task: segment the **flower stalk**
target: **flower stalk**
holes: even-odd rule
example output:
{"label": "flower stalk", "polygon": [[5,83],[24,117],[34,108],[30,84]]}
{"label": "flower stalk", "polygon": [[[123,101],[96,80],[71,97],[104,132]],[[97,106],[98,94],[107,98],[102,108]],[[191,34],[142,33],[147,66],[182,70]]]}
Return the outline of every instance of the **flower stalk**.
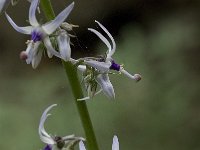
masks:
{"label": "flower stalk", "polygon": [[[82,91],[80,83],[78,78],[76,66],[75,66],[70,62],[66,62],[62,60],[62,63],[68,78],[74,96],[74,100],[76,104],[81,120],[85,133],[87,144],[87,146],[88,150],[97,150],[99,149],[97,143],[91,120],[89,114],[86,103],[85,101],[77,101],[77,99],[79,99],[83,97],[84,96]],[[47,21],[53,20],[55,17],[55,16],[50,0],[41,0],[40,2],[42,11],[43,11],[47,19]]]}

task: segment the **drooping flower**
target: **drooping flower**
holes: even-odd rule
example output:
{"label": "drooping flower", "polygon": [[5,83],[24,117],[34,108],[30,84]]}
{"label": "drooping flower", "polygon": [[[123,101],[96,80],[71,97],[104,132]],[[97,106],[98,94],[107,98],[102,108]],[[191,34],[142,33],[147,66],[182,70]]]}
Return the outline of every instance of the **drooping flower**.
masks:
{"label": "drooping flower", "polygon": [[[116,135],[113,137],[112,150],[119,150],[119,142],[117,137]],[[80,141],[79,144],[79,150],[86,150],[85,146],[83,142],[84,141]]]}
{"label": "drooping flower", "polygon": [[[100,59],[91,57],[87,58],[88,57],[81,59],[84,61],[80,67],[77,68],[84,74],[86,74],[84,79],[82,80],[86,81],[86,83],[90,85],[92,82],[92,85],[96,85],[94,84],[97,83],[106,96],[112,99],[115,98],[115,94],[114,89],[108,75],[113,70],[117,71],[117,72],[125,74],[128,77],[136,81],[139,81],[141,78],[142,77],[138,74],[136,74],[132,75],[125,70],[122,65],[117,64],[112,57],[115,52],[116,48],[116,44],[113,37],[103,25],[97,21],[95,21],[108,36],[110,39],[112,43],[112,46],[109,42],[101,33],[94,29],[90,28],[88,28],[88,30],[96,34],[105,44],[108,48],[108,50],[105,57]],[[87,97],[78,100],[85,100],[90,98],[93,96],[88,95]],[[100,92],[98,92],[95,90],[93,90],[93,95],[95,95]],[[91,91],[88,87],[87,85],[87,91]],[[85,69],[84,67],[85,64]],[[89,77],[89,81],[88,79]]]}
{"label": "drooping flower", "polygon": [[56,104],[54,104],[52,105],[47,108],[46,108],[41,117],[39,125],[39,134],[41,141],[45,143],[46,144],[47,144],[44,149],[45,150],[63,150],[67,147],[73,147],[74,145],[75,144],[81,140],[85,140],[84,138],[80,137],[76,137],[73,135],[63,136],[65,137],[57,136],[53,136],[47,133],[44,127],[44,124],[46,120],[50,114],[47,113],[54,107],[58,105]]}
{"label": "drooping flower", "polygon": [[[59,14],[57,15],[55,19],[44,24],[43,25],[39,24],[36,18],[36,10],[38,6],[39,0],[32,0],[31,3],[29,11],[29,22],[31,26],[21,27],[17,26],[11,18],[6,14],[6,16],[8,20],[15,30],[21,33],[31,35],[31,40],[27,40],[27,47],[26,51],[22,51],[20,55],[20,59],[26,60],[27,64],[31,63],[33,68],[36,68],[40,62],[42,56],[43,50],[39,48],[40,44],[43,42],[47,50],[47,53],[50,59],[53,55],[54,55],[65,60],[68,60],[69,56],[62,50],[61,49],[60,53],[53,48],[50,38],[50,35],[56,31],[68,16],[72,10],[74,6],[74,1]],[[69,38],[63,37],[63,34],[60,34],[58,38],[58,44],[61,45],[66,45],[66,40],[69,44]],[[67,48],[69,49],[69,45]]]}
{"label": "drooping flower", "polygon": [[86,60],[85,63],[90,66],[95,68],[101,72],[102,73],[107,73],[111,70],[114,70],[120,72],[124,74],[130,78],[136,81],[139,81],[141,78],[142,77],[138,74],[136,74],[132,75],[125,70],[122,65],[117,64],[112,57],[116,50],[116,44],[114,39],[107,29],[100,23],[97,21],[95,21],[104,31],[107,34],[110,39],[112,43],[112,47],[111,45],[105,37],[100,33],[96,30],[91,28],[88,28],[88,30],[94,33],[105,43],[108,48],[107,55],[106,53],[106,58],[103,59],[105,59],[104,62],[93,60]]}

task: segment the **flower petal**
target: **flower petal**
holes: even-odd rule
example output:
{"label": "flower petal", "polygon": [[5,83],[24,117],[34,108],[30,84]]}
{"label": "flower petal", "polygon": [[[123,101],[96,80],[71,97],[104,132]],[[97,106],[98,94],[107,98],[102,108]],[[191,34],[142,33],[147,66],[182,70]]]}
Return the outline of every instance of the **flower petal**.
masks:
{"label": "flower petal", "polygon": [[86,150],[85,146],[82,140],[81,142],[80,140],[79,145],[79,150]]}
{"label": "flower petal", "polygon": [[46,109],[45,110],[42,115],[41,119],[40,120],[39,128],[38,130],[40,138],[44,143],[49,144],[55,144],[55,142],[51,137],[45,130],[44,128],[44,124],[47,118],[50,114],[48,114],[48,111],[51,111],[49,110],[56,106],[58,105],[56,104],[54,104],[50,106]]}
{"label": "flower petal", "polygon": [[70,43],[70,39],[69,35],[67,35],[66,31],[63,30],[58,36],[57,39],[59,48],[60,54],[63,60],[67,61],[70,60],[71,56],[71,50]]}
{"label": "flower petal", "polygon": [[73,134],[72,135],[68,135],[64,137],[62,137],[62,140],[66,141],[64,140],[69,140],[70,138],[70,140],[76,136]]}
{"label": "flower petal", "polygon": [[29,21],[31,25],[37,27],[35,26],[39,26],[39,24],[36,18],[36,11],[39,1],[40,0],[32,0],[31,3],[29,10]]}
{"label": "flower petal", "polygon": [[108,74],[99,74],[98,76],[97,74],[96,80],[97,82],[100,86],[106,96],[112,99],[116,98],[115,97],[115,94],[114,89],[111,82],[110,82]]}
{"label": "flower petal", "polygon": [[94,29],[90,28],[88,28],[88,30],[96,34],[105,44],[108,48],[109,53],[111,50],[111,46],[109,42],[101,33]]}
{"label": "flower petal", "polygon": [[47,50],[48,57],[50,58],[54,55],[57,57],[61,58],[61,55],[58,53],[60,52],[58,52],[54,49],[48,36],[44,38],[44,45],[46,46]]}
{"label": "flower petal", "polygon": [[68,16],[72,10],[74,6],[74,2],[72,2],[69,6],[64,9],[55,19],[43,25],[42,27],[47,34],[50,34],[54,32],[64,21]]}
{"label": "flower petal", "polygon": [[17,26],[14,22],[7,14],[6,12],[5,14],[7,19],[14,29],[19,32],[23,34],[31,34],[33,27],[32,26],[22,27]]}
{"label": "flower petal", "polygon": [[111,69],[109,69],[111,65],[111,62],[100,62],[93,60],[88,60],[84,61],[86,65],[88,65],[95,68],[101,72],[105,73],[103,72],[107,72]]}
{"label": "flower petal", "polygon": [[49,115],[50,117],[50,114],[48,114],[40,121],[39,130],[39,134],[41,141],[47,144],[52,144],[50,145],[55,144],[55,140],[54,142],[53,138],[51,138],[51,136],[45,131],[44,127],[44,123],[46,120]]}
{"label": "flower petal", "polygon": [[112,150],[119,150],[119,142],[117,137],[116,135],[113,137]]}
{"label": "flower petal", "polygon": [[115,52],[116,48],[116,44],[114,39],[107,29],[100,23],[99,22],[95,20],[96,23],[104,30],[111,40],[113,45],[112,44],[112,48],[109,52],[107,56],[109,59]]}
{"label": "flower petal", "polygon": [[33,69],[36,69],[37,67],[41,61],[43,51],[44,50],[38,49],[36,54],[35,55],[32,60],[32,65]]}
{"label": "flower petal", "polygon": [[29,64],[32,62],[33,54],[34,50],[34,46],[32,42],[30,42],[27,46],[27,48],[25,52],[27,56],[26,63]]}

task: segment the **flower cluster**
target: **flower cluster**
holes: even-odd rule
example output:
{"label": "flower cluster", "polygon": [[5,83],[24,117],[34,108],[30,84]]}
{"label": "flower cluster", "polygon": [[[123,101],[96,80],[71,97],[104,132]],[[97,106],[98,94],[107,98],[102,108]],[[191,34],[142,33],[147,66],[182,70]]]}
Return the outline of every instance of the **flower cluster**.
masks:
{"label": "flower cluster", "polygon": [[32,0],[29,11],[29,20],[30,26],[22,27],[17,26],[7,13],[5,13],[8,20],[15,30],[23,34],[31,35],[31,39],[26,42],[27,46],[27,50],[20,52],[20,58],[26,61],[27,64],[32,64],[32,67],[35,68],[39,65],[45,46],[48,57],[50,58],[54,56],[58,57],[65,61],[70,61],[77,66],[78,70],[82,71],[84,85],[88,94],[89,95],[85,97],[78,100],[86,100],[91,98],[99,93],[103,91],[106,96],[112,99],[115,98],[115,94],[113,86],[109,79],[109,75],[112,70],[119,72],[136,81],[139,81],[142,77],[138,74],[132,75],[126,71],[122,65],[116,63],[112,57],[116,50],[116,44],[114,39],[107,29],[103,25],[97,21],[95,21],[111,40],[111,43],[99,32],[97,30],[90,28],[87,29],[95,34],[104,42],[108,49],[106,53],[105,57],[100,58],[96,57],[91,57],[81,58],[77,60],[71,58],[70,37],[71,35],[67,33],[75,26],[64,22],[72,10],[74,6],[74,2],[67,7],[59,14],[55,18],[55,19],[41,25],[37,20],[36,15],[36,9],[38,8],[39,0]]}
{"label": "flower cluster", "polygon": [[[74,1],[62,11],[52,20],[48,22],[44,23],[39,23],[36,17],[36,13],[40,13],[39,6],[39,0],[27,0],[31,2],[29,10],[29,26],[22,27],[17,25],[5,11],[5,15],[8,21],[16,31],[26,35],[30,35],[30,40],[26,41],[27,46],[26,50],[20,52],[20,58],[26,61],[27,64],[31,64],[34,69],[37,68],[41,61],[43,53],[46,52],[49,58],[55,56],[65,61],[71,62],[82,74],[82,83],[84,84],[87,94],[87,96],[77,100],[85,100],[93,98],[96,95],[102,92],[110,99],[114,99],[115,95],[114,88],[108,76],[115,73],[123,74],[133,80],[137,81],[141,80],[141,76],[138,74],[131,74],[124,69],[123,65],[118,64],[113,58],[113,56],[116,50],[116,44],[114,39],[107,29],[103,25],[97,21],[95,21],[102,30],[104,31],[108,38],[107,38],[97,30],[90,28],[87,29],[96,35],[107,47],[106,54],[102,57],[87,57],[76,59],[71,58],[70,38],[74,36],[68,33],[74,28],[78,26],[69,24],[65,21],[74,7]],[[41,141],[46,144],[44,150],[65,150],[74,149],[75,144],[79,143],[79,150],[86,150],[83,142],[85,139],[81,137],[76,137],[73,135],[63,136],[53,136],[47,133],[44,127],[44,123],[50,114],[48,112],[57,105],[54,104],[45,109],[40,120],[39,127],[39,134]],[[0,0],[0,12],[4,12],[9,4],[15,5],[18,0]],[[119,150],[119,144],[117,136],[114,136],[113,139],[112,150]]]}

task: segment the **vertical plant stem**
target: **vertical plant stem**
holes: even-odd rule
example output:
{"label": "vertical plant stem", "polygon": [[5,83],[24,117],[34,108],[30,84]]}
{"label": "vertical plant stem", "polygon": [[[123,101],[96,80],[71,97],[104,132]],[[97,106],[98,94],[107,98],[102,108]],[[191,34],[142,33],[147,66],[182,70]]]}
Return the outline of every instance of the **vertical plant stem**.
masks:
{"label": "vertical plant stem", "polygon": [[[87,142],[87,149],[90,150],[98,150],[98,147],[95,135],[92,124],[87,107],[86,102],[84,101],[77,101],[77,99],[82,98],[83,98],[84,95],[83,94],[80,83],[78,78],[77,71],[76,67],[70,62],[68,62],[62,61],[63,66],[67,75],[74,97],[74,100],[76,104],[83,127],[83,129],[84,129]],[[50,0],[41,0],[41,7],[48,21],[49,21],[55,18],[55,16]]]}
{"label": "vertical plant stem", "polygon": [[79,80],[77,74],[77,70],[70,62],[66,62],[62,61],[71,86],[73,93],[75,99],[74,99],[79,112],[79,113],[82,123],[85,133],[87,142],[87,146],[89,150],[98,150],[98,147],[95,135],[92,124],[87,107],[86,102],[84,101],[77,101],[77,99],[83,98],[84,95],[83,94]]}
{"label": "vertical plant stem", "polygon": [[47,20],[49,21],[54,19],[55,18],[55,14],[52,7],[50,0],[40,0],[40,4],[43,11]]}

